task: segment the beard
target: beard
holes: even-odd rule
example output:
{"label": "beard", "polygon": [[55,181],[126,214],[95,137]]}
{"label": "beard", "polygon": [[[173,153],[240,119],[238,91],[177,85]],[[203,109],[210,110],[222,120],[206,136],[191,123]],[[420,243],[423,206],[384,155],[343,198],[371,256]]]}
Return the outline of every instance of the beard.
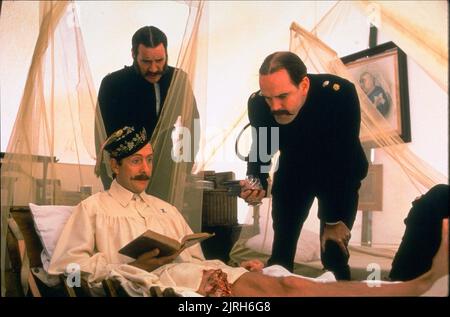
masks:
{"label": "beard", "polygon": [[168,60],[166,56],[166,62],[163,67],[161,71],[153,72],[148,71],[144,72],[141,69],[136,59],[137,58],[133,58],[133,66],[140,75],[145,78],[148,76],[162,76],[167,72],[168,66]]}
{"label": "beard", "polygon": [[281,110],[277,111],[273,111],[272,112],[271,111],[272,115],[276,116],[283,115],[293,115],[293,114],[286,110]]}

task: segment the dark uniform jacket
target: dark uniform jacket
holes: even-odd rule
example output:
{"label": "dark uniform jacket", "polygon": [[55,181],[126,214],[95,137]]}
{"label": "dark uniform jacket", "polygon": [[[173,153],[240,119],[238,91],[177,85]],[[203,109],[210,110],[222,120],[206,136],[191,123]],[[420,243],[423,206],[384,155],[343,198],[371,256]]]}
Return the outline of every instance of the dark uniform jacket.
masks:
{"label": "dark uniform jacket", "polygon": [[[255,128],[264,127],[277,127],[279,132],[279,144],[280,156],[272,190],[273,199],[281,197],[288,199],[295,196],[299,190],[312,190],[315,194],[325,196],[329,206],[323,206],[323,214],[318,216],[327,222],[336,222],[342,219],[342,214],[347,212],[345,206],[346,192],[351,192],[358,188],[362,179],[367,175],[368,163],[359,139],[360,123],[360,111],[359,102],[354,85],[345,79],[330,74],[308,75],[310,82],[310,89],[305,103],[294,120],[286,125],[281,125],[276,122],[265,99],[258,92],[253,94],[248,101],[248,113],[251,126]],[[253,152],[253,156],[259,159],[251,161],[252,153],[250,154],[246,173],[260,177],[263,186],[267,189],[267,173],[263,170],[269,163],[267,158]],[[252,150],[267,153],[266,148],[271,149],[270,136],[268,132],[268,147],[261,146],[261,136],[258,141],[253,139]]]}
{"label": "dark uniform jacket", "polygon": [[[103,120],[107,136],[126,125],[134,124],[138,126],[144,126],[149,134],[153,133],[159,117],[156,112],[156,97],[154,85],[143,78],[134,66],[126,66],[120,70],[107,75],[102,81],[99,91],[98,99]],[[160,90],[160,114],[174,73],[181,70],[168,66],[165,72],[158,82]],[[193,116],[198,118],[198,113],[195,107],[196,115]]]}

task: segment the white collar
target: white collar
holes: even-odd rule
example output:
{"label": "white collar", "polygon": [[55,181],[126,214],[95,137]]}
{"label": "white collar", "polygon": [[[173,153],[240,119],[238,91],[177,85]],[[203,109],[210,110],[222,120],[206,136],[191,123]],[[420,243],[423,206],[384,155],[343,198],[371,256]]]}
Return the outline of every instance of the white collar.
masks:
{"label": "white collar", "polygon": [[139,194],[136,194],[123,187],[123,186],[118,183],[116,179],[114,179],[108,192],[111,196],[112,197],[118,201],[123,207],[127,207],[130,202],[130,201],[134,199],[134,197],[140,197],[149,207],[151,204],[150,196],[143,192]]}

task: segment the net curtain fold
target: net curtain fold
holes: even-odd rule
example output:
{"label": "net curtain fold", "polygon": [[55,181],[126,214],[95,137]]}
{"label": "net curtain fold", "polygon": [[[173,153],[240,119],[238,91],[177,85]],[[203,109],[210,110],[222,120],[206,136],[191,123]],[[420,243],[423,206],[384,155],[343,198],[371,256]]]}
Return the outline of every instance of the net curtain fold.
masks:
{"label": "net curtain fold", "polygon": [[[39,3],[39,32],[18,113],[2,164],[1,173],[2,193],[1,254],[2,294],[5,295],[6,233],[10,208],[18,202],[48,204],[66,204],[68,194],[60,180],[69,178],[69,182],[78,190],[86,183],[85,177],[92,183],[93,168],[96,158],[95,136],[100,137],[100,141],[105,140],[105,132],[97,105],[97,94],[91,75],[75,4],[71,1],[44,1]],[[174,168],[169,169],[167,160],[158,160],[158,156],[164,151],[172,149],[171,131],[180,114],[183,126],[190,127],[193,120],[193,103],[197,106],[199,112],[204,114],[206,66],[200,65],[198,61],[206,56],[207,45],[198,39],[207,32],[207,7],[204,1],[182,1],[179,5],[186,5],[189,11],[176,66],[186,73],[182,76],[174,76],[157,126],[151,140],[155,154],[154,174],[152,178],[152,186],[170,188],[168,201],[179,207],[194,230],[198,231],[201,219],[202,191],[192,186],[189,194],[197,199],[187,201],[188,196],[185,190],[193,164],[176,164]],[[68,178],[56,163],[60,160],[73,164],[77,171]],[[103,188],[98,178],[96,184],[90,183],[95,192]],[[200,134],[200,126],[196,132]]]}
{"label": "net curtain fold", "polygon": [[337,34],[335,29],[339,22],[351,18],[367,25],[373,24],[390,38],[411,58],[426,71],[433,80],[448,94],[448,82],[447,78],[448,62],[448,33],[448,1],[339,1],[309,33],[296,23],[291,24],[291,37],[290,46],[292,50],[308,61],[309,68],[317,72],[328,72],[336,74],[348,79],[355,83],[360,101],[362,118],[361,127],[361,135],[368,135],[380,149],[397,162],[402,170],[415,185],[420,193],[439,183],[447,183],[448,179],[413,153],[397,134],[389,130],[389,123],[375,108],[358,83],[358,79],[353,77],[334,51],[319,39],[329,39]]}

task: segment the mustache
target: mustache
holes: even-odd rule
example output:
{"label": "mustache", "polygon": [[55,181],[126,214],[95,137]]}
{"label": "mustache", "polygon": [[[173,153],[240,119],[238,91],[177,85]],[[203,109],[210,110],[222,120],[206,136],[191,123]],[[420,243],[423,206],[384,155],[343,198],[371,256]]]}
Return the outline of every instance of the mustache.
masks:
{"label": "mustache", "polygon": [[144,174],[139,174],[141,175],[138,175],[134,177],[131,178],[131,180],[137,180],[141,181],[150,180],[150,177],[148,175]]}
{"label": "mustache", "polygon": [[145,76],[160,76],[164,75],[164,74],[166,71],[168,67],[167,61],[165,65],[164,65],[162,70],[160,71],[155,72],[147,71],[145,74]]}
{"label": "mustache", "polygon": [[164,71],[160,71],[158,72],[147,72],[146,71],[145,76],[155,76],[162,75]]}
{"label": "mustache", "polygon": [[280,110],[276,111],[272,111],[272,113],[271,111],[272,115],[293,115],[293,114],[286,110]]}

